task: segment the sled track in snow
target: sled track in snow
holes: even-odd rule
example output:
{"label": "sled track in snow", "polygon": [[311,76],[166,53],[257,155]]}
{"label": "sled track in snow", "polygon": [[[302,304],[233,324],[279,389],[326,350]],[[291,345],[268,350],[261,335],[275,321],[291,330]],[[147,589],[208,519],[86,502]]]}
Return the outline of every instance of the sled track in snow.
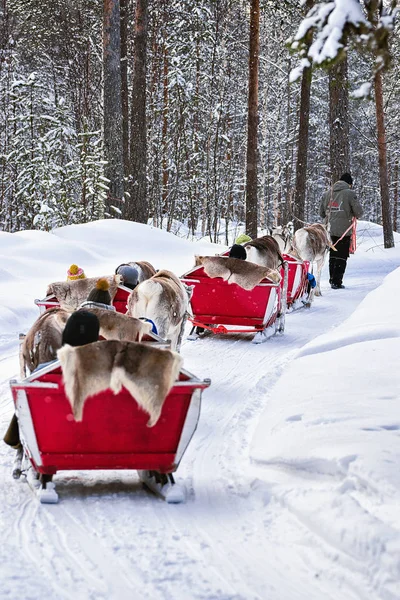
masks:
{"label": "sled track in snow", "polygon": [[[326,540],[282,500],[271,495],[269,486],[259,480],[249,460],[249,445],[258,420],[284,367],[307,341],[342,321],[347,315],[342,307],[338,308],[317,298],[311,310],[301,310],[287,315],[285,335],[277,336],[258,346],[251,343],[251,336],[208,337],[194,342],[184,341],[182,348],[186,368],[200,377],[210,377],[213,385],[204,392],[199,426],[178,470],[177,480],[185,483],[189,497],[185,505],[169,505],[141,488],[135,473],[107,472],[70,474],[62,472],[56,478],[61,504],[53,506],[38,505],[28,487],[13,481],[10,475],[12,456],[5,446],[0,452],[5,464],[2,470],[8,488],[2,491],[4,503],[0,506],[0,523],[7,538],[13,538],[13,549],[20,551],[14,566],[33,578],[30,598],[37,600],[44,595],[70,600],[123,600],[139,597],[145,600],[279,600],[283,599],[333,600],[339,597],[342,583],[346,585],[346,600],[361,599],[360,593],[352,590],[346,569],[336,565],[335,574],[328,576],[330,564],[341,551]],[[0,424],[4,428],[13,411],[7,382],[18,370],[18,341],[10,344],[9,340],[0,341]],[[0,557],[12,574],[13,558],[0,548]],[[313,327],[314,314],[318,316],[319,331]],[[318,576],[322,564],[326,578]],[[293,544],[297,552],[288,551]],[[10,594],[5,600],[16,600]]]}

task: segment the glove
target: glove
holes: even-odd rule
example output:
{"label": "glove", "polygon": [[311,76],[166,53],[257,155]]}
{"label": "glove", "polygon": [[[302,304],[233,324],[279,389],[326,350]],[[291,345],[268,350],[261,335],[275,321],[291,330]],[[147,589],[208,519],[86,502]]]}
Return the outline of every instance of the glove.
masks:
{"label": "glove", "polygon": [[310,285],[312,289],[316,287],[316,280],[313,274],[309,273],[307,273],[307,278]]}

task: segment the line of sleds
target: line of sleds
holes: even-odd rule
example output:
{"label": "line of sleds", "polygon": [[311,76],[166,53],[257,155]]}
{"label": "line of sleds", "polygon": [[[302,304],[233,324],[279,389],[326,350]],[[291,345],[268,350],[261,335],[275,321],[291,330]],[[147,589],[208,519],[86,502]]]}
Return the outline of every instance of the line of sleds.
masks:
{"label": "line of sleds", "polygon": [[[226,278],[213,276],[216,271],[212,257],[201,258],[203,263],[193,268],[182,277],[183,282],[194,287],[191,302],[192,314],[189,318],[193,325],[189,339],[196,339],[200,336],[196,331],[208,332],[212,334],[254,333],[253,343],[261,343],[277,333],[284,333],[286,313],[305,306],[310,307],[310,288],[308,276],[309,263],[289,254],[283,254],[283,262],[279,273],[264,269],[269,272],[264,278],[262,268],[253,264],[254,280],[242,280],[240,273],[235,273],[235,265],[241,266],[242,262],[235,262],[225,270],[221,259],[227,261],[229,256],[224,255],[215,262],[223,266],[221,272]],[[231,281],[236,276],[237,284]],[[245,266],[249,269],[249,263]]]}
{"label": "line of sleds", "polygon": [[[118,386],[113,379],[120,374],[121,365],[113,365],[110,374],[111,385],[86,399],[82,419],[77,419],[71,397],[67,392],[85,373],[84,367],[69,374],[59,359],[18,381],[11,381],[11,389],[17,415],[23,452],[17,471],[35,490],[40,501],[44,503],[56,503],[58,498],[53,477],[57,472],[67,470],[136,469],[142,482],[170,502],[177,503],[185,500],[185,488],[176,483],[173,476],[198,424],[202,391],[210,385],[210,379],[200,380],[181,366],[163,401],[156,423],[149,427],[149,411],[140,394],[150,385],[150,373],[137,389],[135,381]],[[254,269],[252,281],[241,282],[241,276],[233,270],[229,275],[215,276],[222,263],[223,268],[230,263],[218,262],[217,272],[212,259],[191,269],[180,279],[187,285],[193,286],[190,319],[193,325],[214,334],[241,333],[255,333],[254,342],[263,341],[275,333],[284,331],[286,311],[307,305],[309,301],[308,263],[289,255],[283,255],[284,260],[279,273],[272,274]],[[126,342],[128,350],[134,354],[139,346],[151,347],[153,352],[168,352],[168,342],[150,331],[138,342]],[[112,299],[117,312],[125,314],[130,290],[120,283]],[[35,301],[42,312],[60,306],[60,301],[56,294],[50,293],[42,300]],[[111,352],[112,341],[96,342],[99,352]],[[86,353],[89,344],[78,350],[76,356]]]}

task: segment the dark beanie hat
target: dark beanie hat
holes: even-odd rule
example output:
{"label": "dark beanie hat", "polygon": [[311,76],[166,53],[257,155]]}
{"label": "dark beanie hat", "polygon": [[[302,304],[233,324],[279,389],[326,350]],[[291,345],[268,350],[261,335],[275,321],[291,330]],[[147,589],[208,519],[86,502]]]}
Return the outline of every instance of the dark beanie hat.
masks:
{"label": "dark beanie hat", "polygon": [[65,326],[62,336],[62,345],[67,344],[74,346],[79,346],[94,342],[98,340],[99,332],[99,321],[96,315],[87,311],[81,310],[71,314]]}
{"label": "dark beanie hat", "polygon": [[244,247],[238,244],[234,244],[231,248],[229,253],[229,257],[245,260],[246,260],[247,256],[247,255],[246,251]]}
{"label": "dark beanie hat", "polygon": [[109,281],[105,278],[101,278],[96,282],[96,287],[92,289],[87,298],[87,301],[90,301],[104,304],[111,305],[111,297],[109,291]]}
{"label": "dark beanie hat", "polygon": [[130,265],[126,264],[122,264],[116,269],[115,273],[121,275],[123,279],[123,285],[128,288],[133,289],[137,286],[138,282],[139,275],[138,270],[134,267]]}
{"label": "dark beanie hat", "polygon": [[340,180],[341,180],[351,185],[353,184],[353,180],[351,174],[349,173],[345,173],[341,175]]}

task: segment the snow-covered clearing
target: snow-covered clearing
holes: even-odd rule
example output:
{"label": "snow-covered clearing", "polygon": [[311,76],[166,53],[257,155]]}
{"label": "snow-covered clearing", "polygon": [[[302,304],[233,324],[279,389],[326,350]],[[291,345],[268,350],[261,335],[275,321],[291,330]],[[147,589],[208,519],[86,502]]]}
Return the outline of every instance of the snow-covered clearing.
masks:
{"label": "snow-covered clearing", "polygon": [[[27,486],[11,479],[13,451],[0,443],[0,599],[4,600],[52,598],[82,600],[186,600],[190,599],[213,600],[392,600],[400,598],[400,391],[400,320],[398,308],[400,288],[400,249],[383,250],[381,227],[361,221],[358,232],[358,251],[349,261],[344,290],[331,290],[327,284],[327,267],[323,274],[323,298],[316,298],[312,310],[303,309],[287,316],[285,334],[258,346],[238,334],[183,343],[184,366],[198,376],[212,378],[212,386],[204,393],[199,426],[177,472],[177,479],[187,485],[188,503],[170,506],[142,488],[135,472],[61,472],[55,477],[61,502],[57,505],[39,505]],[[39,313],[32,299],[44,296],[47,283],[65,278],[67,268],[76,261],[90,277],[112,273],[117,265],[128,260],[146,260],[180,274],[192,267],[194,254],[214,254],[225,247],[184,240],[147,226],[115,220],[62,228],[51,233],[40,232],[0,233],[0,429],[3,433],[14,410],[7,381],[18,374],[18,332],[27,330]]]}

